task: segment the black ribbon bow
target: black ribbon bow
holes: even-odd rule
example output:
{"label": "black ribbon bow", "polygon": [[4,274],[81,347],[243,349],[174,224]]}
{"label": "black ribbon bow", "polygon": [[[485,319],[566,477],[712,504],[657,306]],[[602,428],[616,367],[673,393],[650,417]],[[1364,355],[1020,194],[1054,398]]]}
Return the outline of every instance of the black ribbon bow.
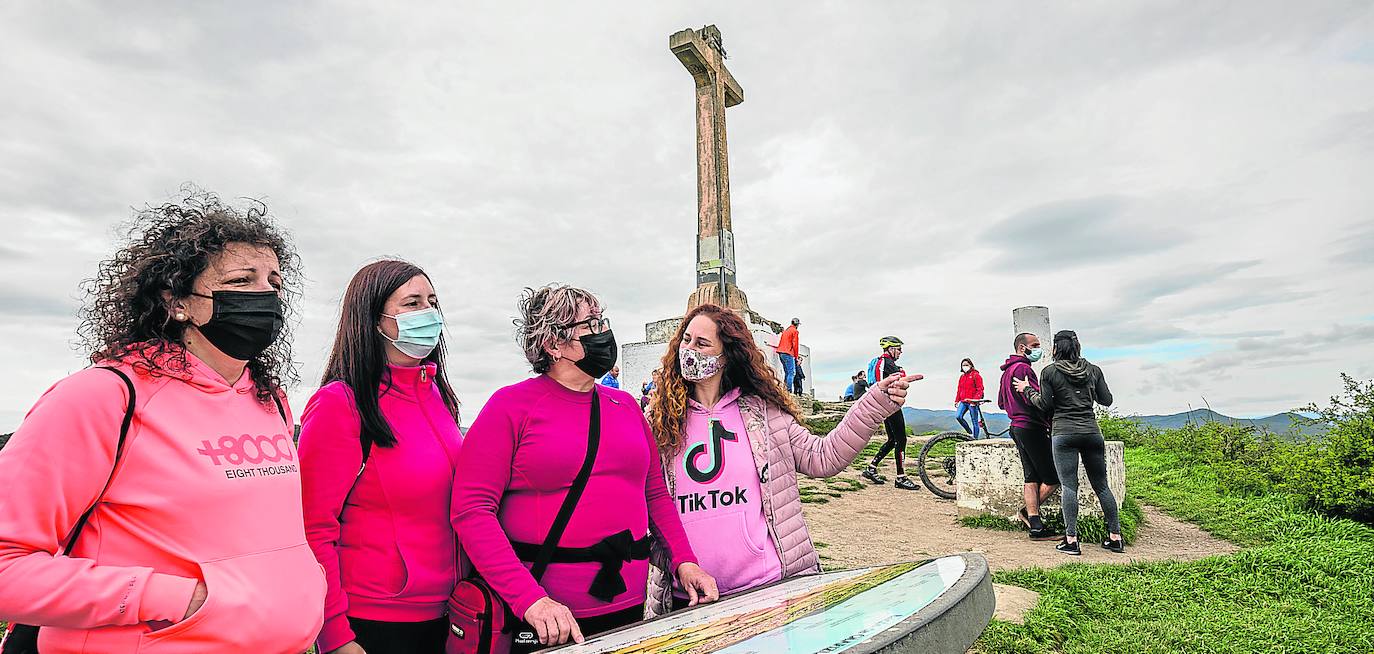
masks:
{"label": "black ribbon bow", "polygon": [[611,602],[618,595],[627,591],[621,572],[624,564],[634,559],[648,558],[648,539],[635,540],[628,529],[605,538],[587,549],[601,565],[588,590],[590,595],[604,602]]}

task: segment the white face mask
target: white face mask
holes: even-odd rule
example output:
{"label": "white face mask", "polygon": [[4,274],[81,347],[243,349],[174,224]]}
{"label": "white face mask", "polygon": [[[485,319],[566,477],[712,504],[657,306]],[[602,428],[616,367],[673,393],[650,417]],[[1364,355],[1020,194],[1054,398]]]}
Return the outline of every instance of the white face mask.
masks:
{"label": "white face mask", "polygon": [[964,365],[960,367],[965,374],[971,370],[971,367],[967,365]]}
{"label": "white face mask", "polygon": [[708,378],[720,372],[724,366],[723,355],[706,355],[681,345],[679,351],[679,358],[681,374],[685,380],[692,382],[698,382]]}

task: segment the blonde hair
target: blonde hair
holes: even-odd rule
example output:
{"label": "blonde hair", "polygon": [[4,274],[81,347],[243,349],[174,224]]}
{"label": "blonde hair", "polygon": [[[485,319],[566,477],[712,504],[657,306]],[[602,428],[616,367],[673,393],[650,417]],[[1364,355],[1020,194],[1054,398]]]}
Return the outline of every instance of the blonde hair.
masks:
{"label": "blonde hair", "polygon": [[554,283],[537,289],[527,287],[522,292],[517,304],[520,316],[512,321],[516,329],[516,339],[535,373],[542,374],[548,371],[553,363],[553,357],[546,350],[547,345],[571,340],[571,331],[566,326],[576,320],[579,309],[583,304],[590,307],[595,314],[603,310],[600,301],[589,291],[567,285]]}

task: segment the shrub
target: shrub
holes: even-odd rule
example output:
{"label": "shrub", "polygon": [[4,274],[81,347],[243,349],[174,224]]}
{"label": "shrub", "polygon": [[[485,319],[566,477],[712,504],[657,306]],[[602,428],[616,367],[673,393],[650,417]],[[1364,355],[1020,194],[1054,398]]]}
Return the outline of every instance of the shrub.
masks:
{"label": "shrub", "polygon": [[1310,405],[1303,410],[1319,415],[1311,423],[1326,426],[1327,432],[1317,439],[1276,449],[1272,467],[1281,488],[1301,497],[1316,509],[1329,514],[1349,517],[1368,523],[1374,522],[1374,382],[1360,382],[1343,373],[1344,395],[1332,397],[1327,408]]}
{"label": "shrub", "polygon": [[822,435],[827,435],[838,425],[842,418],[836,416],[835,418],[813,419],[806,420],[804,424],[813,434]]}

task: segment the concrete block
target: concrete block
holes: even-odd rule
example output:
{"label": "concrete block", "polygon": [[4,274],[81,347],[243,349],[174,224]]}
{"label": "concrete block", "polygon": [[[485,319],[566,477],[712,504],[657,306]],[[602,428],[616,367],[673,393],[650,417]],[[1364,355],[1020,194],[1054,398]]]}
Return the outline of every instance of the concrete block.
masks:
{"label": "concrete block", "polygon": [[[987,514],[997,515],[1015,521],[1018,511],[1023,505],[1024,478],[1020,460],[1013,442],[1007,439],[989,439],[959,443],[956,448],[957,493],[956,506],[960,517]],[[1125,498],[1124,444],[1119,441],[1107,441],[1106,456],[1108,483],[1118,504]],[[1096,495],[1091,488],[1084,467],[1079,463],[1079,516],[1101,516],[1102,512]],[[1058,512],[1061,501],[1058,491],[1042,507],[1042,512]]]}

